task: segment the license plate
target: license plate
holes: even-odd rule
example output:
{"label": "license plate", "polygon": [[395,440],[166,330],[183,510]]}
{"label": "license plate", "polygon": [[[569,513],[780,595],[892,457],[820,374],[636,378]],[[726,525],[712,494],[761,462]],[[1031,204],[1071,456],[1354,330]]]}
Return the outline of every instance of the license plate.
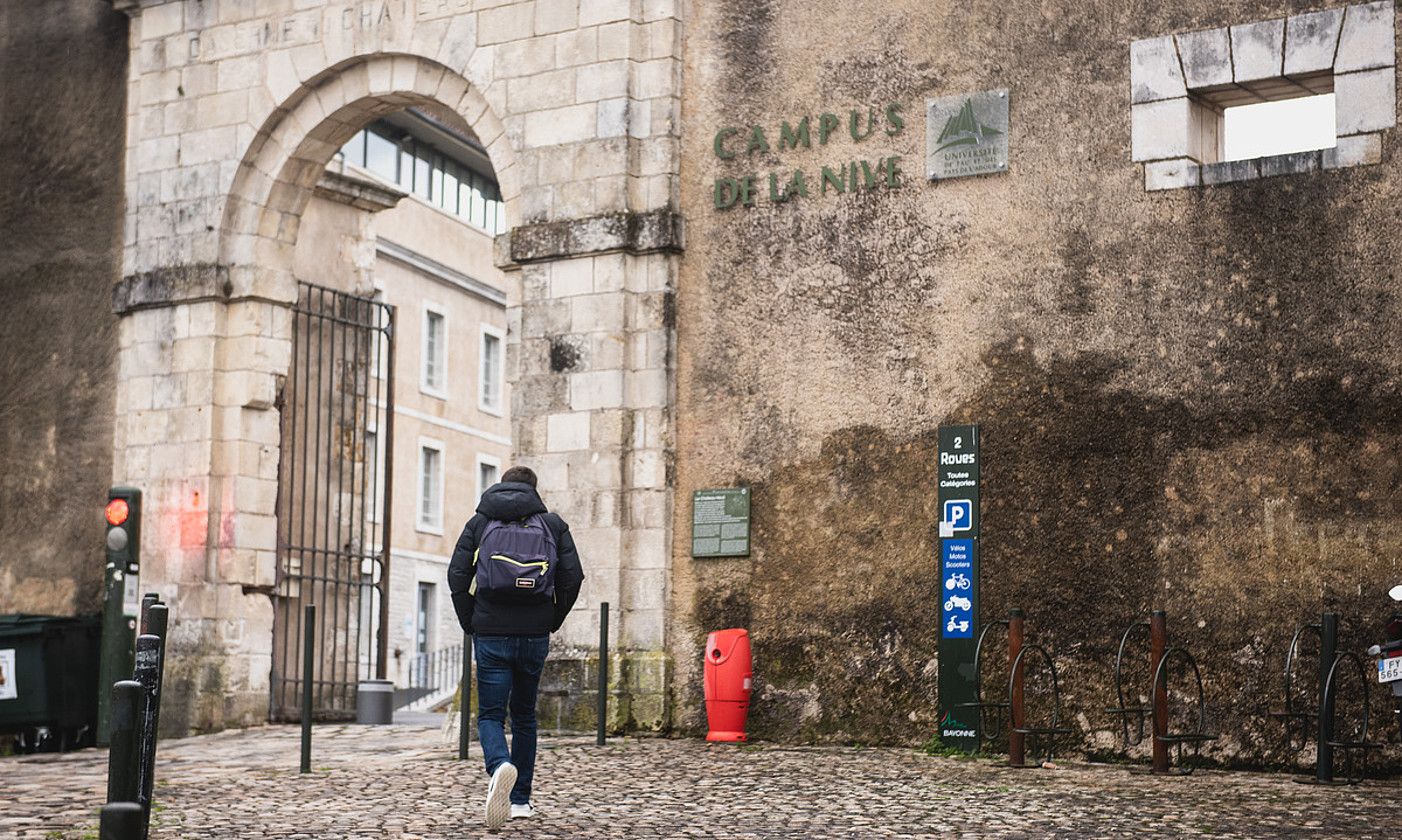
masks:
{"label": "license plate", "polygon": [[1378,660],[1378,681],[1381,683],[1387,683],[1402,680],[1402,657],[1393,657]]}

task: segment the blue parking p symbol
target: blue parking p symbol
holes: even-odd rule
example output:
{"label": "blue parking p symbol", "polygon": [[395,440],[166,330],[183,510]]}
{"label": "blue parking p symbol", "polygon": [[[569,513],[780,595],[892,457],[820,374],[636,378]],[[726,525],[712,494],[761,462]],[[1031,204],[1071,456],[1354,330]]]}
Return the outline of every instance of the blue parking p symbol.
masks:
{"label": "blue parking p symbol", "polygon": [[944,522],[948,524],[953,531],[966,531],[972,529],[972,501],[967,499],[947,500],[944,506]]}

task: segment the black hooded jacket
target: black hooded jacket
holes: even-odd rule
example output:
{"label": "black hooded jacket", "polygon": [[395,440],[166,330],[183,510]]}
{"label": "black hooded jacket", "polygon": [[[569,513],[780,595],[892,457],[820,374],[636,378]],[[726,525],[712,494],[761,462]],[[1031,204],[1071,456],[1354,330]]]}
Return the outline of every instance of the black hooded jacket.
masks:
{"label": "black hooded jacket", "polygon": [[[448,581],[454,607],[463,631],[480,635],[524,636],[548,634],[558,630],[575,603],[584,577],[578,554],[567,525],[561,517],[549,512],[535,489],[524,483],[504,482],[493,485],[484,492],[474,515],[466,524],[458,540],[448,568]],[[538,513],[544,515],[545,523],[555,538],[558,558],[555,576],[555,602],[537,605],[503,604],[472,596],[470,590],[474,575],[473,559],[483,531],[489,521],[517,521]]]}

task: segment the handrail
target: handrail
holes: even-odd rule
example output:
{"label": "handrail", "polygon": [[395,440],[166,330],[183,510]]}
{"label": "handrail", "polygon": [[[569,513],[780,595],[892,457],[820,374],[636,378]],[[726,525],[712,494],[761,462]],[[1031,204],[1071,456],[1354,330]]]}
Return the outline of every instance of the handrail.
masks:
{"label": "handrail", "polygon": [[434,651],[415,654],[408,664],[405,682],[402,688],[407,690],[409,696],[401,702],[407,705],[424,696],[456,684],[461,679],[462,669],[462,644],[457,644]]}

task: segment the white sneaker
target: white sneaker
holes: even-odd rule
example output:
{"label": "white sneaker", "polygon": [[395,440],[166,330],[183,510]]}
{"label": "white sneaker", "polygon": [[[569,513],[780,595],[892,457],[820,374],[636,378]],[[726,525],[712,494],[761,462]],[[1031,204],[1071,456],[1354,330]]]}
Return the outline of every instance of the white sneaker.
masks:
{"label": "white sneaker", "polygon": [[512,804],[510,810],[510,819],[522,819],[534,817],[536,812],[532,805],[526,803],[524,804]]}
{"label": "white sneaker", "polygon": [[510,809],[509,795],[517,779],[517,769],[509,762],[503,762],[492,774],[488,789],[485,806],[485,822],[490,831],[502,826],[507,819]]}

